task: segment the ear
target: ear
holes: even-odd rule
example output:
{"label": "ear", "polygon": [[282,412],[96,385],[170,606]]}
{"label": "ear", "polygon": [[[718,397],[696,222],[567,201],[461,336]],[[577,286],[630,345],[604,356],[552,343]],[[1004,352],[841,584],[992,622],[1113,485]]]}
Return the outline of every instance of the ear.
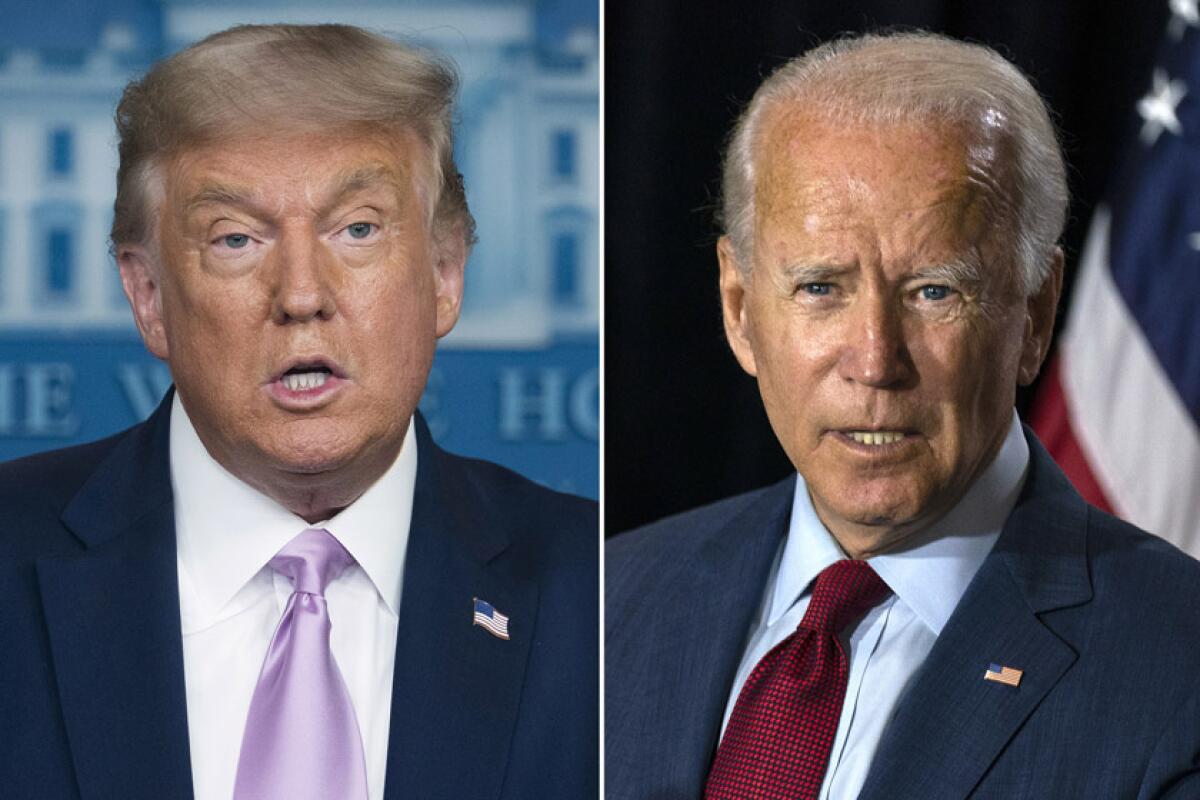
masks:
{"label": "ear", "polygon": [[464,287],[465,264],[469,249],[464,232],[458,225],[437,238],[435,248],[436,335],[440,338],[448,334],[459,320]]}
{"label": "ear", "polygon": [[724,328],[729,345],[742,368],[752,376],[757,376],[757,367],[749,330],[750,326],[747,294],[751,277],[740,265],[729,236],[722,236],[718,242],[717,251],[720,268],[720,290]]}
{"label": "ear", "polygon": [[158,260],[143,245],[119,245],[116,255],[124,292],[132,310],[136,324],[146,347],[153,355],[165,361],[170,356],[162,311],[162,302]]}
{"label": "ear", "polygon": [[1024,338],[1018,373],[1018,383],[1023,386],[1031,384],[1036,377],[1049,351],[1063,278],[1064,254],[1060,247],[1055,246],[1050,257],[1050,271],[1042,286],[1026,300],[1027,305]]}

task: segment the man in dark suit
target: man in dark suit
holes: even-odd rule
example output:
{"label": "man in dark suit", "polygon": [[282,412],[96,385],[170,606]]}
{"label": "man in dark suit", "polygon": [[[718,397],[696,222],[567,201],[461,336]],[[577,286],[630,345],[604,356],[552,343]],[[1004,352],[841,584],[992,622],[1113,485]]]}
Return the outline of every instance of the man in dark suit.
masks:
{"label": "man in dark suit", "polygon": [[148,421],[105,441],[0,465],[0,497],[10,519],[0,535],[0,751],[0,794],[14,798],[580,798],[598,793],[597,529],[595,504],[539,487],[503,468],[443,453],[416,411],[436,344],[457,322],[473,225],[452,153],[453,69],[435,55],[345,26],[261,26],[224,31],[158,65],[127,90],[117,113],[121,160],[112,238],[124,286],[146,347],[169,364],[176,386]]}
{"label": "man in dark suit", "polygon": [[720,285],[726,335],[738,362],[757,379],[769,420],[798,473],[779,484],[664,520],[612,540],[606,558],[606,790],[609,798],[917,798],[1200,797],[1200,616],[1200,565],[1162,541],[1085,505],[1013,410],[1016,386],[1032,382],[1048,349],[1064,260],[1058,245],[1067,204],[1064,166],[1047,109],[1019,70],[986,48],[922,34],[859,37],[827,44],[783,66],[761,86],[734,130],[725,162]]}

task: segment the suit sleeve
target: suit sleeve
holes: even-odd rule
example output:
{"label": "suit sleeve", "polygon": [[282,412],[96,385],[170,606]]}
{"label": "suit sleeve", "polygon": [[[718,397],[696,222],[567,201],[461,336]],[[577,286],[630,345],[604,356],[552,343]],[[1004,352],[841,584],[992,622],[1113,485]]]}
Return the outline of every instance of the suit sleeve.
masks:
{"label": "suit sleeve", "polygon": [[1200,797],[1200,686],[1194,685],[1190,699],[1181,705],[1160,738],[1151,756],[1137,800],[1184,800]]}

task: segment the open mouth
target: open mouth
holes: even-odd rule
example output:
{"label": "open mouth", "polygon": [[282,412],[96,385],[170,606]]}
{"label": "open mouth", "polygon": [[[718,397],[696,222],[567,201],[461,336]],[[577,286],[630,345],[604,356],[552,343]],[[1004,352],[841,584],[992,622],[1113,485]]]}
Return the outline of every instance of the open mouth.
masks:
{"label": "open mouth", "polygon": [[900,441],[905,437],[905,433],[901,431],[845,431],[844,434],[858,444],[874,446],[879,446],[896,443]]}
{"label": "open mouth", "polygon": [[861,452],[877,451],[881,454],[894,452],[906,447],[916,440],[920,435],[917,430],[909,428],[881,428],[877,429],[859,428],[842,428],[829,431],[836,439]]}
{"label": "open mouth", "polygon": [[322,365],[299,365],[290,369],[281,376],[280,381],[287,389],[294,392],[314,390],[323,387],[328,380],[333,374],[330,369]]}

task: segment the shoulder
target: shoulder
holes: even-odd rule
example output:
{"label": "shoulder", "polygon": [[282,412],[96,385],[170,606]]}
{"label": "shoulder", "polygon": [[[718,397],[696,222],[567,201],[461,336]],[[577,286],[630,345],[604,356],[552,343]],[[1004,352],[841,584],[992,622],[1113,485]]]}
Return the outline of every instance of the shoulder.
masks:
{"label": "shoulder", "polygon": [[437,460],[437,472],[446,501],[457,505],[450,513],[468,515],[473,519],[465,524],[482,524],[505,530],[515,557],[531,565],[561,566],[573,564],[594,570],[598,570],[599,542],[598,504],[593,500],[552,490],[500,465],[488,461],[455,455],[438,448],[430,455]]}
{"label": "shoulder", "polygon": [[774,484],[671,516],[612,538],[605,545],[605,592],[609,608],[615,608],[627,603],[638,605],[648,596],[676,591],[672,587],[693,584],[697,564],[731,559],[743,564],[753,573],[759,567],[761,558],[775,552],[780,537],[785,533],[795,487],[795,474]]}
{"label": "shoulder", "polygon": [[0,464],[0,507],[5,509],[6,523],[0,527],[0,557],[39,556],[75,547],[74,541],[60,521],[60,516],[76,494],[114,449],[131,431],[124,432],[92,443],[39,453]]}
{"label": "shoulder", "polygon": [[1192,641],[1200,641],[1200,616],[1194,612],[1200,605],[1200,562],[1163,539],[1089,506],[1088,511],[1088,554],[1093,590],[1093,601],[1102,612],[1138,619],[1140,628],[1168,628],[1193,637]]}
{"label": "shoulder", "polygon": [[598,513],[598,505],[595,501],[576,495],[553,490],[501,465],[486,460],[464,457],[441,451],[440,455],[464,477],[479,499],[491,505],[518,505],[535,516],[560,518],[566,524],[595,524]]}
{"label": "shoulder", "polygon": [[1127,772],[1130,783],[1122,796],[1133,796],[1134,777],[1142,782],[1141,796],[1159,796],[1165,787],[1192,770],[1200,728],[1195,713],[1200,698],[1195,677],[1200,664],[1200,563],[1164,540],[1089,506],[1087,510],[1086,562],[1092,595],[1086,603],[1041,614],[1042,622],[1074,650],[1074,663],[1061,680],[1042,720],[1084,722],[1088,730],[1106,732],[1123,740],[1122,758],[1097,767],[1116,787],[1119,774]]}
{"label": "shoulder", "polygon": [[[1052,596],[1063,587],[1081,583],[1088,588],[1085,594],[1074,593],[1074,601],[1040,614],[1042,622],[1074,648],[1078,659],[1068,683],[1081,696],[1108,694],[1113,698],[1106,714],[1134,714],[1148,730],[1165,722],[1190,691],[1196,681],[1186,677],[1200,669],[1200,563],[1168,542],[1079,501],[1085,520],[1078,565],[1062,572],[1054,565],[1075,559],[1043,551],[1029,565],[1042,570],[1038,580],[1042,596]],[[1053,536],[1053,527],[1034,532],[1043,537]],[[1146,681],[1148,668],[1157,672],[1157,679]]]}
{"label": "shoulder", "polygon": [[[1028,575],[1037,575],[1045,595],[1053,596],[1065,585],[1084,584],[1087,600],[1081,604],[1064,606],[1055,618],[1090,627],[1086,640],[1100,652],[1143,650],[1142,655],[1149,659],[1155,652],[1169,651],[1169,657],[1200,658],[1200,616],[1194,612],[1200,605],[1200,563],[1162,538],[1086,504],[1034,435],[1027,433],[1031,456],[1026,486],[996,547],[1011,546],[1020,552]],[[1169,642],[1175,634],[1189,636],[1189,642]]]}
{"label": "shoulder", "polygon": [[789,509],[796,476],[790,475],[780,482],[673,515],[613,537],[606,544],[606,568],[614,567],[620,570],[672,557],[695,548],[747,512],[766,504],[786,504]]}

